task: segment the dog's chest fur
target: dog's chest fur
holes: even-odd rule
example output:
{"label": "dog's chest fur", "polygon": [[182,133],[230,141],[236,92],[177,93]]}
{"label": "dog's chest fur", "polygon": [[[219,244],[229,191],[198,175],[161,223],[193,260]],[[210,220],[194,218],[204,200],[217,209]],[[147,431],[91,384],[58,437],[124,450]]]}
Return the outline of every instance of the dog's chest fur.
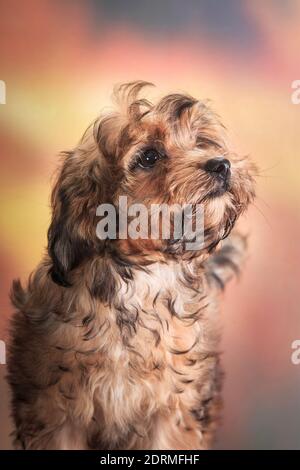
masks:
{"label": "dog's chest fur", "polygon": [[[20,428],[23,446],[27,448],[67,448],[120,449],[174,449],[207,448],[213,435],[215,418],[218,413],[219,389],[217,307],[216,289],[207,283],[205,273],[192,264],[183,266],[175,264],[153,264],[147,271],[136,270],[128,282],[116,276],[111,302],[105,302],[93,294],[87,282],[82,282],[82,274],[70,289],[61,290],[48,280],[47,270],[43,264],[36,274],[32,291],[15,291],[15,302],[23,306],[15,318],[16,333],[13,354],[18,359],[11,363],[11,374],[19,377],[18,399],[22,399],[21,411],[27,418],[24,428]],[[20,445],[18,434],[15,442]],[[90,265],[87,272],[93,272]]]}
{"label": "dog's chest fur", "polygon": [[210,299],[205,284],[194,284],[194,268],[191,264],[184,273],[179,265],[156,264],[146,271],[136,271],[133,281],[127,283],[119,281],[117,294],[111,307],[99,305],[99,312],[89,330],[78,356],[80,365],[78,381],[82,382],[82,371],[88,370],[86,381],[92,402],[89,408],[93,424],[89,430],[92,447],[99,447],[99,442],[106,447],[127,447],[139,445],[150,435],[157,435],[157,440],[162,446],[162,436],[158,437],[164,422],[168,426],[170,442],[165,442],[165,447],[185,445],[174,441],[179,430],[191,430],[197,447],[201,439],[201,427],[195,416],[201,420],[202,402],[209,401],[214,393],[214,378],[217,359],[216,351],[219,331],[216,327],[216,300]]}

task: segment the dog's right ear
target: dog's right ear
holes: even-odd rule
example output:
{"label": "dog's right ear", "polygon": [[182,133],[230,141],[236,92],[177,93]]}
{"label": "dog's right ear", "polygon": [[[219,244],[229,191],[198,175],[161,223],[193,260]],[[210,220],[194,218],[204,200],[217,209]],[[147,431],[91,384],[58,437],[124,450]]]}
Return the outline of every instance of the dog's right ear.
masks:
{"label": "dog's right ear", "polygon": [[76,151],[64,153],[64,161],[58,178],[52,193],[52,220],[48,232],[48,253],[52,263],[50,274],[54,282],[67,288],[71,285],[70,272],[94,253],[100,247],[96,235],[96,208],[105,198],[103,177],[101,177],[99,157],[91,158]]}
{"label": "dog's right ear", "polygon": [[80,264],[83,259],[86,258],[91,249],[87,240],[77,235],[75,227],[71,227],[68,221],[69,215],[68,205],[67,201],[61,202],[61,207],[59,213],[54,215],[48,231],[48,253],[51,259],[52,263],[50,270],[50,274],[53,281],[58,284],[65,287],[71,286],[69,275],[70,271]]}
{"label": "dog's right ear", "polygon": [[89,251],[89,244],[87,239],[79,233],[79,227],[84,214],[75,220],[76,204],[77,197],[75,188],[73,178],[67,177],[67,166],[71,162],[72,155],[66,155],[66,160],[63,166],[56,184],[52,193],[52,220],[48,232],[48,253],[52,263],[50,270],[50,274],[54,282],[65,287],[70,287],[69,275],[70,271],[80,264],[80,263],[87,255]]}

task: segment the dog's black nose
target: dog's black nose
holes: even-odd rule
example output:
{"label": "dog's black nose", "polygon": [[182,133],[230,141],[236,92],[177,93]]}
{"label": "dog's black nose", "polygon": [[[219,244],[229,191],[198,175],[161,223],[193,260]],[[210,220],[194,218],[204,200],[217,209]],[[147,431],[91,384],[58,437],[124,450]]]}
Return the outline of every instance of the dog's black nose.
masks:
{"label": "dog's black nose", "polygon": [[204,167],[206,171],[214,174],[224,180],[226,180],[230,175],[230,169],[231,165],[229,160],[222,157],[219,157],[208,160]]}

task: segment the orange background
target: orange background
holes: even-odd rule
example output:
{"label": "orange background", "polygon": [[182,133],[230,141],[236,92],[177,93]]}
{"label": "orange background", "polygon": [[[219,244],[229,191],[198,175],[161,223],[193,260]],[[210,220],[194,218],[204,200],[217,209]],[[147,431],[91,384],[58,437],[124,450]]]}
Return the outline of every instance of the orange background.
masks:
{"label": "orange background", "polygon": [[[226,373],[223,420],[216,448],[300,448],[300,367],[291,364],[291,342],[300,338],[300,255],[299,244],[300,105],[291,104],[292,82],[300,77],[300,0],[226,0],[108,1],[0,0],[0,79],[6,81],[7,103],[0,106],[0,146],[1,164],[0,187],[0,257],[1,261],[0,306],[0,339],[7,339],[7,321],[12,313],[8,293],[12,279],[19,276],[24,280],[38,262],[46,244],[46,233],[49,222],[49,199],[52,174],[56,166],[58,153],[75,145],[86,127],[109,102],[112,86],[118,82],[142,79],[154,82],[160,92],[183,90],[199,98],[211,98],[213,106],[221,115],[238,149],[251,155],[260,167],[257,200],[245,219],[250,231],[249,259],[240,282],[232,282],[226,293],[223,311],[223,362]],[[9,448],[8,392],[4,382],[5,365],[0,365],[0,448]]]}

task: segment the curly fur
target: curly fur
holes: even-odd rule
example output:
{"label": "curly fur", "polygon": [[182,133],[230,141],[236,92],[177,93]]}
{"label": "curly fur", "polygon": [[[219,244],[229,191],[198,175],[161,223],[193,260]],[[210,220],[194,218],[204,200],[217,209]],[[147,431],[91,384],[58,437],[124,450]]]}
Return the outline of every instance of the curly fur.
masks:
{"label": "curly fur", "polygon": [[[206,104],[187,95],[171,94],[154,104],[139,95],[147,83],[136,82],[120,86],[116,94],[118,111],[100,117],[89,127],[76,149],[65,153],[52,196],[53,215],[48,235],[48,252],[24,288],[15,280],[12,290],[12,300],[17,310],[12,320],[9,364],[9,381],[13,395],[12,406],[15,425],[14,440],[16,448],[33,449],[205,449],[211,446],[221,404],[220,392],[222,373],[220,368],[218,315],[219,293],[233,273],[237,271],[244,256],[245,240],[237,233],[230,234],[236,220],[254,197],[253,185],[254,165],[230,152],[223,127],[219,119]],[[96,207],[102,202],[115,203],[120,195],[127,195],[129,202],[158,203],[203,203],[205,213],[205,242],[201,251],[185,251],[183,240],[99,240],[96,236]],[[220,154],[231,160],[232,170],[230,188],[223,195],[218,195],[216,183],[203,168],[208,160]],[[142,149],[150,146],[158,149],[165,157],[150,172],[136,169],[134,163]]]}

